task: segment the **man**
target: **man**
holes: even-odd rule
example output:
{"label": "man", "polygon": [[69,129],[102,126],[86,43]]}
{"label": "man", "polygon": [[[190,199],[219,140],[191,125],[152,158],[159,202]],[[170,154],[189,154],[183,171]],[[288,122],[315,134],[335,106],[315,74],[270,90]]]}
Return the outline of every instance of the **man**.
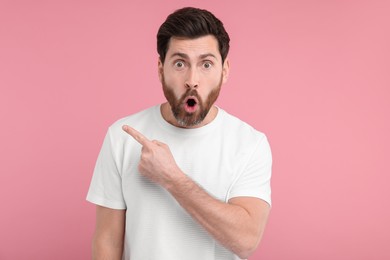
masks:
{"label": "man", "polygon": [[194,8],[183,8],[171,14],[158,30],[157,40],[159,59],[158,66],[159,76],[167,102],[119,120],[109,128],[96,164],[87,199],[97,205],[97,221],[93,244],[93,259],[169,260],[184,259],[189,260],[244,259],[250,256],[258,245],[263,233],[270,209],[271,152],[265,135],[214,105],[222,85],[226,82],[229,71],[229,62],[227,58],[229,47],[229,37],[220,21],[208,11]]}

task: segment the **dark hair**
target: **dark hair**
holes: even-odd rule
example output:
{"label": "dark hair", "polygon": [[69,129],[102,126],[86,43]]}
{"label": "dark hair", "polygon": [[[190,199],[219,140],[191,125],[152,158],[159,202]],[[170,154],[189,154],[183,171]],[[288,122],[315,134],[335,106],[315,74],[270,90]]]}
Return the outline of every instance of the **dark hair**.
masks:
{"label": "dark hair", "polygon": [[161,62],[164,63],[165,58],[171,37],[183,37],[193,39],[208,35],[212,35],[216,37],[219,45],[219,50],[222,57],[222,63],[226,59],[229,49],[229,43],[230,39],[228,34],[225,30],[222,22],[210,12],[206,10],[189,7],[188,7],[177,10],[168,16],[165,22],[160,27],[157,34],[157,49]]}

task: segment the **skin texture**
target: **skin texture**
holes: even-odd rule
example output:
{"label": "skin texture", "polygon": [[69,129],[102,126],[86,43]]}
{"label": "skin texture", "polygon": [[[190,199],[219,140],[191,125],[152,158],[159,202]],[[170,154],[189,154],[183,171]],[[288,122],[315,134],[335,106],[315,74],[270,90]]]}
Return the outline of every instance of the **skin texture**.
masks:
{"label": "skin texture", "polygon": [[[245,259],[253,253],[260,241],[269,215],[270,207],[266,202],[260,199],[248,197],[238,197],[230,199],[227,204],[215,199],[182,172],[176,163],[168,146],[157,140],[150,140],[129,126],[123,126],[123,130],[142,145],[142,152],[138,168],[141,174],[169,191],[179,204],[217,240],[222,244],[240,257]],[[222,84],[226,82],[229,70],[229,63],[227,59],[223,64],[218,49],[218,44],[214,36],[205,36],[195,39],[188,39],[172,38],[169,47],[164,65],[160,60],[158,66],[159,77],[168,101],[161,106],[161,112],[164,119],[176,127],[194,128],[203,126],[209,123],[216,117],[218,110],[213,104],[217,97]],[[124,211],[108,209],[97,206],[97,225],[94,242],[94,255],[95,259],[119,259],[123,249],[123,242],[125,215]],[[181,113],[185,108],[185,98],[189,90],[196,91],[196,97],[200,105],[191,113]],[[202,120],[194,124],[204,111],[207,112]],[[179,115],[174,115],[171,107],[176,107],[179,111]],[[207,102],[212,102],[208,106]]]}

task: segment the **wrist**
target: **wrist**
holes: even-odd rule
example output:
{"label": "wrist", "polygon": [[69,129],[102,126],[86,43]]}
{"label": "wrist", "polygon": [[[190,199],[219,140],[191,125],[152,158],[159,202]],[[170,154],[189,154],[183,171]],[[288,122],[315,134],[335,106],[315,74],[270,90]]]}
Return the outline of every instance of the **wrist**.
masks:
{"label": "wrist", "polygon": [[176,169],[171,175],[171,178],[166,182],[165,186],[164,186],[166,190],[173,194],[174,193],[179,189],[177,188],[183,187],[188,180],[188,178],[180,169]]}

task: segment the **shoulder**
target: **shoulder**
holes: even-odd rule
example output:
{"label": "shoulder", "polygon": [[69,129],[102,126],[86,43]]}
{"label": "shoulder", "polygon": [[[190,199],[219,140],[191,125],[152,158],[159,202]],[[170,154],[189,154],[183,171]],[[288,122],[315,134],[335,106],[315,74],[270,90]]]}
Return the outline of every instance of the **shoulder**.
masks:
{"label": "shoulder", "polygon": [[262,132],[256,129],[251,125],[235,116],[230,114],[224,110],[220,109],[222,117],[221,126],[221,131],[225,132],[234,140],[245,143],[257,143],[266,140],[266,135]]}
{"label": "shoulder", "polygon": [[154,128],[156,123],[155,117],[156,111],[160,110],[158,105],[151,107],[122,118],[116,121],[109,126],[105,138],[106,142],[110,143],[111,147],[116,150],[121,149],[128,144],[132,140],[126,132],[122,130],[123,125],[128,125],[141,132],[144,133],[144,130],[150,128]]}

